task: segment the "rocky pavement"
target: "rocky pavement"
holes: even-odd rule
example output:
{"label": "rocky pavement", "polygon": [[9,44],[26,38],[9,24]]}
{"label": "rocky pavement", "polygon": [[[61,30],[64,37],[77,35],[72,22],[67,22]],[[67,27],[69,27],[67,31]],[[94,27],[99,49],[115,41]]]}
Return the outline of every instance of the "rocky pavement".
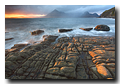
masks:
{"label": "rocky pavement", "polygon": [[20,51],[14,52],[9,53],[5,58],[5,78],[8,79],[115,79],[115,37],[97,37],[89,36],[69,37],[63,37],[58,39],[56,43],[53,43],[57,37],[53,36],[53,37],[48,36],[44,41],[38,44],[34,45],[27,46],[27,47]]}

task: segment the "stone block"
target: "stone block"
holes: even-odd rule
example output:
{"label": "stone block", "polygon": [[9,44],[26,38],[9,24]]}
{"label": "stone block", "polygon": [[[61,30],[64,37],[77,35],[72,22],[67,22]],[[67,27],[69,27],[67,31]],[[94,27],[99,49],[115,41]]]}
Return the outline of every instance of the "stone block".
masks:
{"label": "stone block", "polygon": [[56,63],[55,61],[54,67],[61,67],[69,65],[64,61],[57,61]]}
{"label": "stone block", "polygon": [[79,38],[78,37],[74,37],[73,39],[75,42],[79,42]]}
{"label": "stone block", "polygon": [[56,60],[60,61],[64,61],[65,57],[65,55],[62,55]]}
{"label": "stone block", "polygon": [[70,48],[74,47],[74,43],[69,43],[68,47],[66,48]]}
{"label": "stone block", "polygon": [[98,54],[105,54],[105,50],[95,50],[94,52]]}
{"label": "stone block", "polygon": [[66,77],[62,77],[58,75],[46,74],[45,73],[45,78],[56,79],[68,79]]}
{"label": "stone block", "polygon": [[79,42],[82,43],[84,42],[84,39],[83,38],[79,38]]}
{"label": "stone block", "polygon": [[77,47],[78,51],[81,52],[82,50],[82,48],[81,47]]}
{"label": "stone block", "polygon": [[96,54],[95,52],[91,51],[89,51],[90,56],[95,57],[99,55],[101,54]]}
{"label": "stone block", "polygon": [[75,68],[73,67],[62,67],[61,66],[60,71],[66,73],[70,73],[75,71]]}
{"label": "stone block", "polygon": [[65,77],[75,78],[76,76],[75,68],[73,67],[63,67],[61,68],[60,69],[60,73],[58,74],[63,75],[67,76]]}
{"label": "stone block", "polygon": [[96,66],[95,67],[91,67],[90,70],[91,71],[95,74],[96,74],[96,75],[99,79],[103,79],[103,78],[98,72]]}
{"label": "stone block", "polygon": [[84,67],[83,68],[79,68],[77,71],[77,79],[88,79],[88,75],[86,73]]}
{"label": "stone block", "polygon": [[52,74],[59,74],[59,70],[60,71],[58,67],[53,67],[55,68],[50,68],[45,72]]}
{"label": "stone block", "polygon": [[78,56],[67,56],[66,59],[66,61],[76,63],[79,58]]}
{"label": "stone block", "polygon": [[96,66],[98,73],[101,74],[102,77],[105,78],[111,78],[112,76],[110,72],[109,73],[108,69],[107,69],[103,66],[99,65],[97,66]]}

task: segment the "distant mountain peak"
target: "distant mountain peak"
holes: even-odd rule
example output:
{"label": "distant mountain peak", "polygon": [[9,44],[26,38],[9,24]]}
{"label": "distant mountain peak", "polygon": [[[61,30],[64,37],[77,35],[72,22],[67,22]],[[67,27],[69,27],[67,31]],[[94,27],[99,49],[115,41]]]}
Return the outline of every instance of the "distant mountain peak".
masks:
{"label": "distant mountain peak", "polygon": [[98,17],[100,16],[96,13],[94,13],[92,14],[87,11],[86,11],[80,16],[83,17]]}
{"label": "distant mountain peak", "polygon": [[65,13],[57,10],[56,8],[55,10],[54,10],[48,14],[47,15],[46,17],[55,18],[59,18],[65,15]]}
{"label": "distant mountain peak", "polygon": [[60,11],[59,11],[56,9],[51,12],[52,13],[65,13]]}
{"label": "distant mountain peak", "polygon": [[89,12],[87,11],[85,11],[84,14],[89,14]]}
{"label": "distant mountain peak", "polygon": [[51,12],[60,12],[56,9]]}

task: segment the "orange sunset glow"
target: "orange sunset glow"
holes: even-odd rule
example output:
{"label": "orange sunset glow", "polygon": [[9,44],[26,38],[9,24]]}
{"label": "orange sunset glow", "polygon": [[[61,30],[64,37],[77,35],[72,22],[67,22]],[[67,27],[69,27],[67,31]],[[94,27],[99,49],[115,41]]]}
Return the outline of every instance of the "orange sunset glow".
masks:
{"label": "orange sunset glow", "polygon": [[44,14],[5,14],[5,18],[39,18],[45,16]]}

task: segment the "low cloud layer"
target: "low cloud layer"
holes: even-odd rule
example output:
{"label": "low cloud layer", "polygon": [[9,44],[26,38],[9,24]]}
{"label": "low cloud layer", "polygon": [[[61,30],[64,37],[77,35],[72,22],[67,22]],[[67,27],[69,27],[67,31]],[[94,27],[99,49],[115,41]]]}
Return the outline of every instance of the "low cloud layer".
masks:
{"label": "low cloud layer", "polygon": [[56,9],[63,12],[68,13],[78,13],[87,11],[92,13],[96,13],[100,14],[104,11],[116,6],[112,5],[6,5],[5,8],[5,13],[8,14],[16,13],[16,14],[20,13],[18,14],[47,14]]}

